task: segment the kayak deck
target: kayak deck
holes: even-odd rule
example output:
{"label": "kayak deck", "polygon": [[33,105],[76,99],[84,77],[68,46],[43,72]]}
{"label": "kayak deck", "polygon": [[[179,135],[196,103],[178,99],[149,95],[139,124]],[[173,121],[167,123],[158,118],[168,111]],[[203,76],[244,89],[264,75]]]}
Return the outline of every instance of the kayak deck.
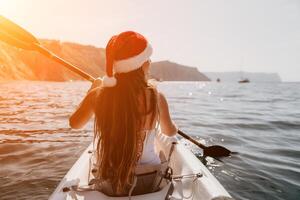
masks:
{"label": "kayak deck", "polygon": [[[174,175],[190,177],[188,178],[182,178],[172,181],[174,188],[174,190],[169,199],[184,199],[207,200],[214,199],[212,200],[232,199],[228,192],[224,188],[217,180],[192,152],[179,143],[175,145],[174,151],[172,153],[169,165],[173,170]],[[64,192],[63,188],[69,187],[74,185],[87,186],[89,181],[90,163],[91,152],[93,149],[92,143],[84,152],[61,181],[58,186],[49,199],[52,200],[75,199],[82,200],[100,200],[104,199],[113,200],[124,200],[130,197],[110,197],[98,191],[82,191],[84,192],[72,191]],[[166,196],[169,196],[168,192],[170,187],[170,183],[161,189],[161,190],[157,192],[134,196],[131,197],[132,200],[154,200],[167,199]],[[157,151],[161,151],[166,155],[168,155],[173,142],[178,140],[174,137],[168,137],[162,134],[159,134],[156,139],[156,147]]]}

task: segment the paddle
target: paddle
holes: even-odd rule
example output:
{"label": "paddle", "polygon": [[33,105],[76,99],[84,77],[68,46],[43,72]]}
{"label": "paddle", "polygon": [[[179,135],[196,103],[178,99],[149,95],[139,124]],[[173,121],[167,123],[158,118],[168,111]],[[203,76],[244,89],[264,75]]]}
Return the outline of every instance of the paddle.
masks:
{"label": "paddle", "polygon": [[[0,40],[1,40],[15,47],[27,50],[37,51],[49,58],[63,65],[73,72],[78,74],[87,80],[92,82],[96,79],[90,75],[86,73],[77,67],[66,61],[60,58],[42,46],[38,40],[30,33],[11,21],[0,15]],[[224,157],[229,156],[232,152],[224,147],[217,145],[210,146],[208,147],[200,143],[184,133],[180,130],[178,130],[178,134],[195,144],[203,150],[204,156],[209,156],[215,158]]]}
{"label": "paddle", "polygon": [[0,40],[1,40],[15,47],[27,50],[37,51],[49,58],[63,65],[75,73],[92,82],[94,81],[94,78],[77,67],[66,61],[60,58],[42,46],[38,40],[30,33],[11,21],[0,15]]}

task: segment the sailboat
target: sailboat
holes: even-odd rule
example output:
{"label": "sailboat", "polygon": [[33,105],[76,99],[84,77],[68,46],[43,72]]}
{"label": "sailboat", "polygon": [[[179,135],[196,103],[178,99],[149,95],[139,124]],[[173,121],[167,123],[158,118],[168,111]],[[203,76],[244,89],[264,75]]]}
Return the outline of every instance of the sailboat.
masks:
{"label": "sailboat", "polygon": [[[240,71],[241,75],[241,77],[239,81],[237,82],[240,83],[248,83],[251,81],[247,78],[243,78],[242,73],[244,72]],[[241,69],[243,65],[243,58],[241,58]]]}
{"label": "sailboat", "polygon": [[250,83],[250,80],[246,78],[241,78],[243,79],[239,80],[239,83]]}
{"label": "sailboat", "polygon": [[251,81],[247,78],[244,78],[240,80],[239,79],[238,83],[249,83]]}

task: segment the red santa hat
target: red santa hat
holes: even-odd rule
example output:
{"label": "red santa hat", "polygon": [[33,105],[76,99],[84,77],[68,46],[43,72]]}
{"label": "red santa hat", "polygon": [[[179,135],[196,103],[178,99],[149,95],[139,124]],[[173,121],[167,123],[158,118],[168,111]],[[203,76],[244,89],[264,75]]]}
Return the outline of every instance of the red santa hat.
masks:
{"label": "red santa hat", "polygon": [[113,87],[117,84],[117,80],[114,76],[115,73],[126,73],[137,69],[141,67],[143,63],[147,61],[150,57],[152,53],[152,47],[142,35],[138,33],[131,31],[126,31],[112,37],[109,41],[106,47],[106,74],[103,78],[103,87]]}

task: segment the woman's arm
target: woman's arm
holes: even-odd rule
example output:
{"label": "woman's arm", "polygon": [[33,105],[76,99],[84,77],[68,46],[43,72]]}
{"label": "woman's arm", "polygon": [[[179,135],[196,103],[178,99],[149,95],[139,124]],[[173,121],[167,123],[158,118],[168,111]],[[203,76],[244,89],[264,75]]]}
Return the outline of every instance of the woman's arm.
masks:
{"label": "woman's arm", "polygon": [[92,85],[86,96],[82,101],[76,110],[71,116],[69,119],[69,124],[71,128],[78,129],[82,128],[89,120],[93,115],[94,113],[94,103],[97,93],[100,88],[99,87],[101,84],[101,79],[96,79]]}
{"label": "woman's arm", "polygon": [[171,117],[170,115],[167,101],[165,97],[162,93],[159,92],[158,95],[158,99],[159,115],[161,130],[162,133],[168,136],[172,136],[176,135],[177,131],[177,128],[173,121],[172,122]]}
{"label": "woman's arm", "polygon": [[93,115],[94,114],[93,103],[95,96],[96,96],[97,88],[92,90],[91,90],[82,101],[74,113],[70,116],[69,120],[69,124],[71,128],[78,129],[82,128],[89,120]]}

